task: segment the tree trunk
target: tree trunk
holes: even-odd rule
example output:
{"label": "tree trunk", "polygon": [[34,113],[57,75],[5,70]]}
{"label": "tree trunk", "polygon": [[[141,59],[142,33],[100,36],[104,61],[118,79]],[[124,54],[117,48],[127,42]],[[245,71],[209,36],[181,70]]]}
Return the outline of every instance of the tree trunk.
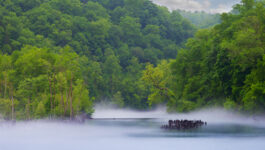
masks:
{"label": "tree trunk", "polygon": [[113,79],[111,74],[110,83],[110,87],[111,85],[110,91],[111,89],[110,93],[113,94]]}
{"label": "tree trunk", "polygon": [[[55,76],[55,72],[53,75],[53,102],[54,108],[56,107],[55,104],[56,106],[55,99],[56,91],[55,84],[56,80]],[[55,114],[55,108],[53,114],[54,116]]]}
{"label": "tree trunk", "polygon": [[11,84],[11,95],[12,107],[11,105],[12,109],[11,107],[12,110],[11,117],[13,121],[15,119],[14,114],[14,104],[13,91],[13,86]]}
{"label": "tree trunk", "polygon": [[15,120],[14,109],[14,102],[13,93],[12,95],[12,120]]}
{"label": "tree trunk", "polygon": [[52,92],[52,88],[51,81],[49,75],[48,76],[49,83],[50,97],[50,112],[52,112],[53,107],[53,103],[52,99],[53,95]]}
{"label": "tree trunk", "polygon": [[60,92],[61,90],[61,116],[62,118],[65,111],[64,100],[63,94],[63,91],[62,86]]}
{"label": "tree trunk", "polygon": [[27,106],[28,104],[27,111],[27,117],[29,121],[30,119],[30,96],[28,99],[28,103]]}
{"label": "tree trunk", "polygon": [[4,99],[6,97],[7,87],[7,80],[5,76],[4,83],[5,81],[4,86]]}
{"label": "tree trunk", "polygon": [[64,108],[64,116],[65,116],[68,109],[69,101],[69,95],[66,88],[66,104]]}
{"label": "tree trunk", "polygon": [[0,80],[0,96],[3,96],[2,93],[3,95],[2,90],[2,80]]}
{"label": "tree trunk", "polygon": [[72,72],[71,74],[70,87],[70,120],[74,119],[73,118],[73,107],[72,94]]}

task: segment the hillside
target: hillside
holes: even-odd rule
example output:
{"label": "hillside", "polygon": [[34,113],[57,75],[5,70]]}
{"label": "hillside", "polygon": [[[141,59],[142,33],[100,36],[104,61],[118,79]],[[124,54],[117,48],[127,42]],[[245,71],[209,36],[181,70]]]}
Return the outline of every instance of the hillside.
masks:
{"label": "hillside", "polygon": [[93,113],[92,104],[104,100],[115,104],[121,107],[130,107],[140,109],[148,108],[147,97],[149,91],[145,86],[141,78],[146,63],[158,64],[161,59],[175,58],[179,49],[184,46],[185,41],[194,34],[195,28],[189,21],[185,19],[176,11],[170,12],[164,7],[158,6],[147,0],[94,0],[2,0],[0,4],[0,47],[2,54],[0,60],[1,77],[0,81],[1,112],[7,118],[18,118],[22,119],[39,118],[50,116],[72,117],[81,113]]}
{"label": "hillside", "polygon": [[[219,15],[214,15],[174,11],[170,12],[167,8],[156,5],[148,0],[5,0],[0,2],[0,47],[1,51],[0,60],[0,113],[7,119],[32,119],[48,117],[73,118],[78,115],[93,114],[94,104],[101,102],[109,103],[122,108],[127,107],[142,110],[146,110],[160,104],[167,104],[168,110],[186,112],[200,108],[216,106],[251,113],[263,113],[265,106],[265,81],[264,77],[265,43],[264,1],[242,0],[242,3],[235,6],[233,12],[222,14],[218,22]],[[193,20],[194,16],[206,16],[204,22]],[[180,13],[188,14],[191,18],[191,22],[183,17]],[[210,28],[197,31],[198,28],[210,27]],[[220,22],[215,27],[210,26]]]}
{"label": "hillside", "polygon": [[[265,1],[242,0],[242,3],[235,6],[233,10],[239,13],[225,13],[221,15],[222,23],[213,28],[200,30],[196,33],[194,38],[190,38],[186,44],[186,48],[180,51],[174,61],[170,62],[164,62],[155,67],[150,64],[144,74],[145,79],[152,87],[153,91],[149,96],[149,103],[167,103],[169,110],[176,111],[190,111],[198,108],[215,106],[237,111],[241,111],[249,113],[264,113],[265,107],[265,33]],[[152,73],[150,76],[150,70]]]}

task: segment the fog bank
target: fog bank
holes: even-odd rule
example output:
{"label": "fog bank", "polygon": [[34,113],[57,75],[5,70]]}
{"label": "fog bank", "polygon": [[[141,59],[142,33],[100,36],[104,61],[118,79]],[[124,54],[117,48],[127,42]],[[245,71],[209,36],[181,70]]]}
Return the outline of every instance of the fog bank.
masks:
{"label": "fog bank", "polygon": [[[3,150],[75,150],[125,150],[159,150],[163,149],[170,150],[182,149],[187,150],[236,150],[234,149],[247,150],[252,149],[259,150],[263,150],[265,146],[265,131],[264,122],[262,118],[257,119],[218,109],[209,109],[183,114],[179,113],[167,114],[165,107],[158,108],[157,110],[145,112],[126,109],[118,109],[110,107],[101,107],[97,106],[93,115],[94,119],[88,120],[82,124],[66,122],[45,120],[22,122],[18,122],[14,124],[3,122],[0,123],[0,149]],[[161,124],[165,123],[169,119],[200,119],[208,122],[208,125],[193,131],[167,131],[160,129]],[[223,124],[235,123],[240,125],[225,125]],[[240,126],[243,124],[252,126]],[[144,118],[154,118],[152,119],[142,119]],[[260,127],[254,127],[258,125]]]}
{"label": "fog bank", "polygon": [[265,126],[265,117],[260,117],[248,116],[234,112],[225,110],[220,108],[213,108],[205,109],[187,113],[167,113],[166,108],[167,107],[160,107],[155,110],[151,111],[137,111],[130,109],[122,109],[114,108],[110,106],[95,106],[95,111],[92,117],[96,119],[109,118],[153,118],[160,119],[166,121],[170,119],[181,119],[198,120],[202,120],[207,122],[216,124],[217,123],[241,124],[250,125],[261,126]]}

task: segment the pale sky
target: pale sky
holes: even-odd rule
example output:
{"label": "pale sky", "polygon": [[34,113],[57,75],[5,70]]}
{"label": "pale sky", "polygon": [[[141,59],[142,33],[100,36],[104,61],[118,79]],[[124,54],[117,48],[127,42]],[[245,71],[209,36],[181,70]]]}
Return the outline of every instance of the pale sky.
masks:
{"label": "pale sky", "polygon": [[228,11],[232,10],[232,6],[235,4],[240,3],[241,0],[150,0],[157,4],[168,7],[168,9],[172,10],[179,9],[191,11],[203,11],[211,13],[215,13],[230,12]]}

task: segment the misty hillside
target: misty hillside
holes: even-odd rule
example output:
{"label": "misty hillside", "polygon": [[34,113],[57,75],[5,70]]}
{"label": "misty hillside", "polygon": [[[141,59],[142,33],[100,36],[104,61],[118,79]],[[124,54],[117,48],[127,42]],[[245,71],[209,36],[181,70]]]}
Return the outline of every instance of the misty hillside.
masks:
{"label": "misty hillside", "polygon": [[178,10],[179,13],[185,18],[191,21],[191,23],[200,28],[206,28],[213,27],[213,26],[218,24],[221,23],[221,18],[220,14],[212,14],[201,11],[202,12],[197,11],[193,12],[182,10]]}

